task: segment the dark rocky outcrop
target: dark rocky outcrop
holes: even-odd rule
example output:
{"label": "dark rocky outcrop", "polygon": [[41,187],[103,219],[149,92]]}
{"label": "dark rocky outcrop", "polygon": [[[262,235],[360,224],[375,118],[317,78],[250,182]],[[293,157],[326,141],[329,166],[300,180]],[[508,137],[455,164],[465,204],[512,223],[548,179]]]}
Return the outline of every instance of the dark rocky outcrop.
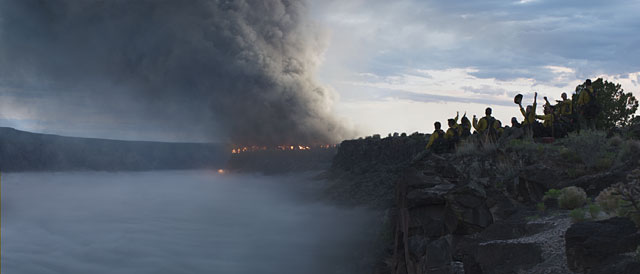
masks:
{"label": "dark rocky outcrop", "polygon": [[567,263],[569,268],[574,272],[597,273],[610,264],[603,264],[606,260],[623,253],[634,251],[640,243],[640,236],[634,223],[630,220],[626,218],[615,217],[606,220],[577,223],[571,226],[565,233]]}
{"label": "dark rocky outcrop", "polygon": [[458,218],[459,223],[455,233],[459,234],[469,234],[481,231],[488,226],[493,223],[493,217],[486,203],[487,197],[484,187],[476,183],[472,182],[465,185],[458,186],[447,194],[447,202],[448,208],[450,208]]}
{"label": "dark rocky outcrop", "polygon": [[414,134],[383,138],[376,136],[363,139],[343,141],[339,146],[339,150],[333,160],[331,167],[327,173],[327,178],[334,182],[328,189],[327,194],[331,200],[343,204],[360,205],[364,204],[381,208],[390,208],[394,201],[395,183],[418,154],[423,151],[427,143],[427,137],[423,134]]}
{"label": "dark rocky outcrop", "polygon": [[[504,273],[569,273],[567,257],[571,257],[575,265],[585,264],[583,254],[591,255],[591,251],[580,253],[580,243],[573,250],[565,249],[565,233],[572,223],[569,211],[558,208],[557,200],[542,198],[548,190],[572,186],[584,187],[591,200],[602,190],[625,178],[637,166],[638,154],[632,151],[625,153],[624,148],[635,144],[633,140],[608,140],[600,134],[591,133],[564,139],[548,145],[525,140],[505,140],[496,147],[465,143],[453,153],[437,154],[421,152],[424,142],[411,142],[411,136],[380,139],[373,138],[351,141],[347,150],[338,152],[331,171],[334,178],[352,180],[335,189],[356,200],[356,204],[381,206],[390,212],[389,230],[393,231],[386,258],[380,260],[385,263],[387,273],[415,274],[420,273],[462,273]],[[588,267],[590,273],[633,273],[639,265],[617,249],[606,249],[598,256],[609,263],[608,271],[601,263]],[[604,144],[597,151],[600,158],[596,159],[585,150],[585,146]],[[379,150],[394,149],[402,152],[391,156]],[[634,237],[629,236],[629,248],[638,246]],[[595,217],[607,216],[603,213]]]}
{"label": "dark rocky outcrop", "polygon": [[478,246],[476,259],[484,273],[517,273],[523,270],[528,269],[543,261],[542,256],[542,249],[537,243],[527,243],[509,242],[497,241],[493,242],[482,243]]}

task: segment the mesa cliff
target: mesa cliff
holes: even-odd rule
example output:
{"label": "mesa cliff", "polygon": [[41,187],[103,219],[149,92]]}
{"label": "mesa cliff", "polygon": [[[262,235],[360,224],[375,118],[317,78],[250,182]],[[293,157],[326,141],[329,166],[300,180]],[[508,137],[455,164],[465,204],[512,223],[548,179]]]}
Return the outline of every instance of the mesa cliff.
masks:
{"label": "mesa cliff", "polygon": [[547,144],[528,139],[501,140],[497,144],[481,145],[471,142],[461,143],[453,153],[435,154],[424,151],[427,136],[418,134],[382,138],[378,136],[342,142],[327,175],[333,181],[327,193],[329,198],[341,204],[372,207],[385,210],[381,249],[385,250],[376,267],[377,273],[640,273],[640,264],[633,255],[640,243],[640,234],[637,229],[640,218],[633,196],[640,179],[640,129],[633,128],[615,132],[582,132]]}

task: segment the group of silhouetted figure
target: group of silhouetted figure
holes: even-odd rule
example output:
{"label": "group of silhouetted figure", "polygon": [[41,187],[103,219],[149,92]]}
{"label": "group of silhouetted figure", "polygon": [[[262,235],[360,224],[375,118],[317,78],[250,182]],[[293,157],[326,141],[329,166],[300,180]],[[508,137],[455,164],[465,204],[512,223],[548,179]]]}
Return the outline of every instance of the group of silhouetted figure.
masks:
{"label": "group of silhouetted figure", "polygon": [[[576,102],[567,98],[567,93],[562,93],[561,100],[557,100],[554,106],[545,98],[544,111],[542,115],[536,114],[537,100],[537,92],[535,93],[533,103],[525,108],[521,105],[523,96],[519,94],[515,96],[514,101],[519,107],[523,117],[520,123],[516,117],[511,117],[511,125],[503,126],[501,122],[492,116],[492,110],[489,106],[485,111],[485,116],[479,119],[474,115],[472,121],[467,118],[465,113],[458,124],[459,112],[455,118],[448,119],[448,128],[446,132],[442,129],[441,122],[434,122],[435,131],[431,134],[426,148],[435,152],[440,153],[454,150],[462,140],[473,138],[479,143],[494,143],[502,137],[517,138],[528,136],[550,140],[567,136],[569,132],[578,131],[582,129],[595,129],[595,120],[601,110],[596,99],[596,95],[591,85],[591,80],[587,79],[584,86],[576,92],[578,97]],[[472,126],[475,131],[471,133]]]}

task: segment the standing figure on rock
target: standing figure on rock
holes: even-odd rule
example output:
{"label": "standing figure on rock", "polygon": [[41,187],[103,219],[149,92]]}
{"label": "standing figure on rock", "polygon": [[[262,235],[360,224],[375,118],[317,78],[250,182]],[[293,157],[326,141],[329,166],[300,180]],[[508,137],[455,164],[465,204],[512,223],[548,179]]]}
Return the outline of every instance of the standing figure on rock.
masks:
{"label": "standing figure on rock", "polygon": [[474,114],[473,121],[473,126],[480,135],[484,136],[486,141],[494,141],[498,135],[498,130],[500,127],[495,118],[491,116],[493,110],[488,106],[485,111],[485,117],[481,117],[479,121]]}
{"label": "standing figure on rock", "polygon": [[584,88],[580,91],[578,96],[577,107],[579,114],[580,124],[579,126],[580,130],[585,129],[595,129],[595,120],[600,110],[596,99],[596,95],[594,90],[590,79],[587,79],[585,83]]}
{"label": "standing figure on rock", "polygon": [[439,122],[435,122],[434,125],[435,129],[433,133],[431,135],[429,139],[429,141],[426,147],[427,150],[430,150],[436,153],[441,153],[445,151],[447,147],[445,139],[445,133],[441,128],[441,123]]}
{"label": "standing figure on rock", "polygon": [[575,120],[576,122],[575,114],[573,110],[573,101],[567,98],[567,94],[563,92],[561,96],[562,100],[557,100],[558,104],[557,105],[557,117],[559,121],[559,124],[563,127],[564,131],[569,132],[575,130]]}
{"label": "standing figure on rock", "polygon": [[543,120],[542,136],[549,137],[558,137],[562,136],[561,131],[557,126],[555,122],[556,120],[556,116],[554,112],[554,107],[549,104],[545,106],[544,111],[544,115],[536,115],[537,119]]}
{"label": "standing figure on rock", "polygon": [[522,123],[522,125],[526,130],[530,134],[535,135],[536,127],[536,116],[535,111],[537,107],[537,92],[535,92],[534,95],[534,100],[533,105],[528,105],[525,110],[522,106],[521,102],[518,102],[519,107],[521,112],[524,117],[524,119]]}
{"label": "standing figure on rock", "polygon": [[522,125],[519,123],[516,117],[512,117],[511,120],[511,127],[514,128],[521,128]]}
{"label": "standing figure on rock", "polygon": [[471,134],[471,129],[472,125],[470,120],[466,117],[466,111],[465,113],[461,119],[461,127],[462,131],[461,134],[461,138],[464,139],[470,136]]}
{"label": "standing figure on rock", "polygon": [[558,112],[561,116],[565,116],[570,117],[573,113],[573,104],[572,100],[568,99],[566,93],[562,93],[561,96],[562,100],[557,100],[558,104],[557,103],[558,108]]}
{"label": "standing figure on rock", "polygon": [[449,150],[453,150],[459,141],[462,130],[460,126],[461,125],[458,125],[456,121],[458,117],[458,115],[457,114],[456,119],[448,119],[448,124],[449,128],[445,134],[445,139],[447,143],[447,146]]}

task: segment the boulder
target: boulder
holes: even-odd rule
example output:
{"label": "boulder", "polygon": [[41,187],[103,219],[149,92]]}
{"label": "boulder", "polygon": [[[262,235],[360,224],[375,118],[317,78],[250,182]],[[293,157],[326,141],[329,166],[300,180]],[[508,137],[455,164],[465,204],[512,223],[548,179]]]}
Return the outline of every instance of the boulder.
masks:
{"label": "boulder", "polygon": [[470,234],[481,231],[492,223],[493,223],[493,217],[486,203],[487,197],[484,189],[481,185],[472,182],[466,185],[456,187],[447,194],[447,207],[454,213],[458,220],[458,226],[455,233],[458,234]]}
{"label": "boulder", "polygon": [[527,166],[523,168],[520,172],[519,177],[523,178],[530,182],[533,182],[539,185],[544,189],[558,188],[559,185],[562,181],[562,175],[558,168],[552,167],[542,164],[534,164],[536,165]]}
{"label": "boulder", "polygon": [[408,244],[409,250],[412,256],[418,258],[423,257],[426,253],[427,245],[429,244],[429,240],[428,238],[423,236],[424,235],[413,235],[408,238]]}
{"label": "boulder", "polygon": [[476,259],[479,241],[476,237],[468,235],[453,235],[452,239],[454,250],[453,259],[462,263],[464,269],[463,273],[471,274],[482,273],[482,271]]}
{"label": "boulder", "polygon": [[423,172],[425,171],[418,170],[414,168],[409,168],[403,172],[402,177],[406,184],[410,188],[414,189],[418,188],[429,188],[447,182],[436,174],[428,173]]}
{"label": "boulder", "polygon": [[640,262],[635,257],[627,255],[618,255],[608,259],[593,267],[588,273],[591,274],[607,274],[611,273],[622,274],[636,274],[640,273]]}
{"label": "boulder", "polygon": [[445,195],[456,186],[452,184],[444,183],[428,188],[411,190],[407,195],[408,203],[409,207],[412,207],[428,205],[434,205],[445,204],[446,200]]}
{"label": "boulder", "polygon": [[488,227],[480,233],[480,238],[488,240],[506,240],[519,238],[534,235],[538,233],[542,232],[549,228],[550,225],[547,223],[529,223],[525,221],[500,221],[496,222]]}
{"label": "boulder", "polygon": [[588,196],[596,196],[603,190],[609,187],[614,184],[626,180],[626,172],[604,172],[596,174],[583,176],[573,180],[563,183],[559,189],[563,187],[570,186],[577,186],[583,188]]}
{"label": "boulder", "polygon": [[418,234],[426,237],[435,238],[449,234],[451,234],[457,227],[458,221],[455,214],[451,209],[444,205],[431,205],[429,206],[423,206],[410,209],[409,214],[410,214],[409,227],[411,235]]}
{"label": "boulder", "polygon": [[542,254],[542,249],[536,243],[526,243],[502,241],[493,241],[495,242],[481,243],[478,248],[476,259],[481,268],[483,273],[505,274],[518,273],[523,270],[528,269],[543,261]]}
{"label": "boulder", "polygon": [[502,191],[496,188],[491,187],[487,189],[487,198],[486,203],[489,208],[494,220],[495,221],[504,220],[510,217],[518,211],[519,205],[517,204]]}
{"label": "boulder", "polygon": [[597,268],[607,259],[623,253],[634,251],[640,243],[640,236],[634,223],[626,218],[616,217],[605,220],[577,223],[572,225],[565,233],[565,246],[568,268],[575,272],[590,272],[592,269]]}
{"label": "boulder", "polygon": [[424,258],[422,273],[444,274],[448,274],[453,273],[453,266],[451,246],[449,242],[445,237],[442,237],[436,240],[435,240],[428,244],[426,250],[426,254]]}
{"label": "boulder", "polygon": [[520,176],[514,179],[513,185],[507,187],[509,191],[518,201],[526,203],[536,203],[542,199],[547,188],[543,184],[524,176]]}

